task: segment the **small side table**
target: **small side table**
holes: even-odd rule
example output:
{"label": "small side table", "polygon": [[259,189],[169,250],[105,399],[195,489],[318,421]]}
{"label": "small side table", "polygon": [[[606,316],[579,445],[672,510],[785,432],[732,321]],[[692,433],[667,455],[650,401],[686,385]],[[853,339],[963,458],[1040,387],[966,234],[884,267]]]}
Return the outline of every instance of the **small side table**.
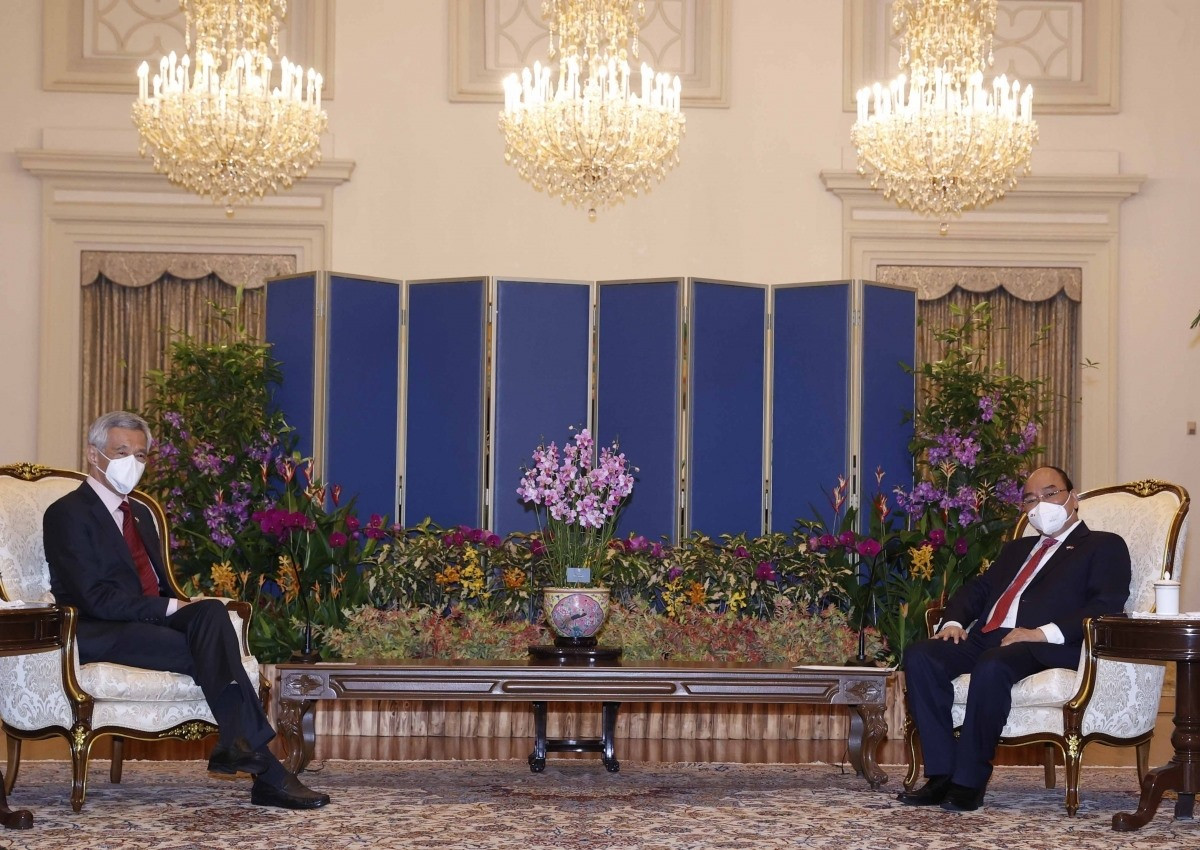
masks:
{"label": "small side table", "polygon": [[1130,831],[1140,828],[1152,819],[1166,790],[1179,792],[1174,814],[1177,819],[1192,819],[1196,792],[1200,790],[1200,619],[1164,618],[1129,618],[1122,616],[1104,616],[1093,621],[1094,634],[1093,649],[1098,656],[1128,660],[1151,660],[1174,661],[1177,666],[1175,727],[1171,739],[1175,752],[1168,764],[1150,771],[1144,778],[1138,807],[1135,813],[1119,813],[1113,816],[1113,830]]}
{"label": "small side table", "polygon": [[[11,655],[59,649],[62,645],[61,627],[63,618],[60,609],[53,605],[29,605],[20,607],[0,607],[0,655]],[[9,808],[4,790],[4,775],[0,771],[0,823],[6,828],[27,829],[33,826],[33,816],[29,810],[13,810]]]}

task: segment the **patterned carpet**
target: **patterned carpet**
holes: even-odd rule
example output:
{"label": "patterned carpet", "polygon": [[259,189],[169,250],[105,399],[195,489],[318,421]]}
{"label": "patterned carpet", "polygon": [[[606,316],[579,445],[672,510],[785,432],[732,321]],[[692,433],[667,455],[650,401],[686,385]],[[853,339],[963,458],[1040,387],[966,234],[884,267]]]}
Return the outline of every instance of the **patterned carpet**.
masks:
{"label": "patterned carpet", "polygon": [[687,848],[792,848],[978,850],[997,848],[1097,850],[1101,848],[1200,847],[1200,823],[1173,822],[1169,800],[1145,829],[1128,835],[1111,831],[1111,814],[1137,808],[1133,769],[1084,767],[1083,803],[1076,819],[1066,817],[1060,790],[1042,788],[1040,768],[999,768],[983,810],[958,815],[933,809],[903,807],[893,799],[900,769],[893,766],[889,790],[871,791],[861,779],[829,765],[624,764],[619,774],[609,774],[593,759],[551,759],[544,774],[533,775],[522,761],[405,762],[327,761],[320,772],[305,774],[306,781],[334,797],[329,807],[309,814],[250,806],[247,781],[209,776],[200,762],[127,762],[121,786],[107,783],[107,762],[94,763],[84,812],[73,814],[68,801],[69,769],[64,762],[26,762],[10,803],[35,812],[32,831],[0,831],[0,847],[57,850],[264,848],[641,848],[648,850]]}

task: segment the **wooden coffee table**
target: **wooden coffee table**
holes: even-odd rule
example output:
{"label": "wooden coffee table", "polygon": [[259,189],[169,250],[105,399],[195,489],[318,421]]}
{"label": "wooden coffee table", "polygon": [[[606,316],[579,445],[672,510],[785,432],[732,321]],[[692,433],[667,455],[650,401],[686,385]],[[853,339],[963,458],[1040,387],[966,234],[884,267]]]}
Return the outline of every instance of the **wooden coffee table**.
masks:
{"label": "wooden coffee table", "polygon": [[[61,649],[62,644],[61,627],[62,617],[60,609],[52,605],[28,605],[24,606],[0,608],[0,655],[14,655]],[[33,826],[33,814],[27,810],[13,810],[9,808],[4,788],[4,777],[0,771],[0,823],[6,828],[27,829]]]}
{"label": "wooden coffee table", "polygon": [[[794,703],[847,705],[852,710],[848,744],[851,766],[875,789],[888,779],[876,761],[878,748],[888,733],[884,716],[887,679],[892,671],[883,668],[768,665],[726,663],[618,662],[600,665],[564,665],[526,661],[431,660],[425,659],[276,665],[276,684],[280,702],[278,731],[286,749],[285,766],[295,774],[310,762],[315,752],[315,705],[322,700],[464,700],[532,703],[535,713],[535,742],[529,761],[532,770],[542,769],[548,751],[599,751],[608,770],[619,770],[614,741],[617,712],[621,702]],[[604,706],[603,738],[582,741],[546,739],[545,704],[552,702],[598,702]]]}

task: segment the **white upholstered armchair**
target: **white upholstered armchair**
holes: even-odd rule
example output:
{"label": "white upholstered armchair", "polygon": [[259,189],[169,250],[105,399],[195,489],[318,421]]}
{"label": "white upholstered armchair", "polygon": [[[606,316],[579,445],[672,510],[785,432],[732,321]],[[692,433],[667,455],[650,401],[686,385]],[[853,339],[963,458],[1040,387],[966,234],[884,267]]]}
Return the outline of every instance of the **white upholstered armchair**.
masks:
{"label": "white upholstered armchair", "polygon": [[[1079,805],[1078,786],[1083,749],[1090,743],[1136,747],[1139,779],[1147,773],[1149,751],[1163,686],[1165,667],[1156,663],[1136,663],[1096,658],[1091,652],[1091,629],[1085,629],[1085,642],[1078,670],[1052,669],[1030,676],[1014,685],[1012,707],[1000,743],[1003,747],[1045,743],[1045,777],[1047,789],[1055,785],[1054,750],[1061,751],[1065,767],[1066,809],[1074,817]],[[1132,578],[1125,613],[1152,611],[1154,603],[1154,582],[1167,572],[1180,579],[1190,497],[1184,487],[1159,481],[1147,480],[1100,488],[1080,493],[1079,514],[1089,528],[1117,533],[1125,539],[1131,555]],[[913,788],[922,765],[919,738],[910,714],[905,720],[904,735],[910,761],[904,787]],[[956,729],[963,721],[970,676],[966,673],[954,681],[953,721]],[[939,608],[926,614],[931,629],[941,615]],[[1018,536],[1028,531],[1023,516],[1015,531]]]}
{"label": "white upholstered armchair", "polygon": [[[103,736],[112,736],[111,782],[120,782],[124,739],[152,740],[169,739],[197,740],[215,732],[216,725],[199,686],[189,676],[107,663],[79,664],[75,642],[76,610],[65,605],[62,610],[61,646],[58,651],[0,657],[0,721],[7,738],[6,790],[10,792],[18,774],[22,741],[62,736],[69,741],[72,760],[72,808],[79,812],[85,799],[89,753],[94,743]],[[42,517],[49,504],[80,485],[84,474],[25,464],[0,467],[0,600],[0,604],[17,602],[53,604],[42,533]],[[241,602],[229,602],[230,616],[242,640],[243,663],[251,681],[260,681],[257,661],[249,654],[246,638],[251,606]],[[165,546],[169,538],[166,517],[156,501],[137,490],[130,495],[150,508]],[[169,552],[164,552],[170,583],[179,598],[186,598],[171,572]]]}

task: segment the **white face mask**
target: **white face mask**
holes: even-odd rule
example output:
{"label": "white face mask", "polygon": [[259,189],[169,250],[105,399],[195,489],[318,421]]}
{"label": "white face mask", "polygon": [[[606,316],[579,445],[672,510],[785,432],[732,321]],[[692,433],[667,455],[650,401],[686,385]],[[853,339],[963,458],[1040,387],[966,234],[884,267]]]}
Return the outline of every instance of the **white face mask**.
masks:
{"label": "white face mask", "polygon": [[136,487],[145,469],[145,464],[141,462],[133,455],[112,459],[97,450],[100,455],[109,461],[108,467],[104,471],[105,477],[114,490],[122,495],[127,495]]}
{"label": "white face mask", "polygon": [[1027,513],[1029,523],[1042,534],[1049,536],[1053,535],[1062,529],[1070,518],[1070,514],[1065,506],[1053,502],[1041,501]]}

